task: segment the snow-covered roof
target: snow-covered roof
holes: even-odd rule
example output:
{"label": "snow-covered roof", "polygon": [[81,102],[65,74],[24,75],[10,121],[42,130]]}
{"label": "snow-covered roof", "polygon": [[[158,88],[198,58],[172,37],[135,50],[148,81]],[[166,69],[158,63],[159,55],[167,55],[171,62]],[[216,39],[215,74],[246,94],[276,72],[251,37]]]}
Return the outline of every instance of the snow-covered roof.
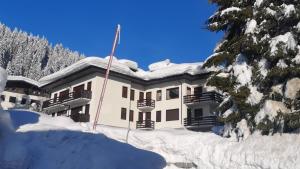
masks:
{"label": "snow-covered roof", "polygon": [[7,79],[9,81],[21,81],[31,84],[35,86],[40,87],[41,85],[39,82],[26,77],[20,76],[8,76]]}
{"label": "snow-covered roof", "polygon": [[[207,70],[202,68],[203,62],[189,63],[184,63],[178,64],[172,63],[168,60],[163,61],[151,64],[148,71],[138,68],[138,64],[136,62],[127,60],[119,60],[114,57],[112,66],[111,71],[117,72],[126,75],[144,80],[150,80],[163,78],[182,74],[186,74],[195,75],[209,72]],[[106,69],[108,62],[108,57],[104,58],[96,57],[88,57],[77,62],[72,65],[50,75],[43,77],[39,81],[43,86],[74,73],[84,69],[85,68],[90,66],[94,66]]]}

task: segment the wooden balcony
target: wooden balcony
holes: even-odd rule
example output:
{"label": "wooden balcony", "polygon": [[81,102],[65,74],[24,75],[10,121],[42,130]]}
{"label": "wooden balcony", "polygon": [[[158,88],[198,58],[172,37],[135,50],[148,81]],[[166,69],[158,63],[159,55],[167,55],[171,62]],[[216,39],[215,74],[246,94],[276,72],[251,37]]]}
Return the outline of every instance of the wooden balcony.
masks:
{"label": "wooden balcony", "polygon": [[137,103],[137,108],[143,112],[148,112],[154,109],[155,107],[155,100],[149,99],[141,99],[143,100],[138,100]]}
{"label": "wooden balcony", "polygon": [[136,121],[136,129],[154,129],[155,127],[155,122],[150,120],[144,120],[142,121]]}
{"label": "wooden balcony", "polygon": [[193,128],[210,127],[215,126],[222,125],[221,123],[217,121],[217,117],[215,116],[202,116],[204,117],[190,118],[185,118],[184,121],[184,126],[188,128]]}
{"label": "wooden balcony", "polygon": [[193,95],[188,95],[184,96],[184,103],[188,105],[194,104],[198,104],[204,102],[208,102],[221,103],[223,101],[223,97],[222,95],[218,93],[213,91],[214,92],[207,92],[199,94]]}
{"label": "wooden balcony", "polygon": [[89,101],[90,101],[92,92],[87,90],[83,90],[85,91],[77,92],[72,92],[65,96],[58,97],[54,99],[46,100],[48,101],[43,102],[43,110],[47,112],[55,112],[65,110],[67,106],[68,107],[75,105],[77,106],[85,104]]}

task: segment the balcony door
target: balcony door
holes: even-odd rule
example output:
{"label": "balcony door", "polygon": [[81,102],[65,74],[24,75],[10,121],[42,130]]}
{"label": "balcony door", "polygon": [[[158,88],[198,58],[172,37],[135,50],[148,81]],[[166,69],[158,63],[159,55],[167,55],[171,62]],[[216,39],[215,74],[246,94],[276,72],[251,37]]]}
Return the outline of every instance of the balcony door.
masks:
{"label": "balcony door", "polygon": [[77,86],[73,88],[73,93],[74,91],[73,96],[75,98],[80,98],[82,94],[82,93],[84,90],[84,84]]}
{"label": "balcony door", "polygon": [[[151,106],[152,93],[151,92],[147,92],[146,95],[146,106]],[[151,113],[150,115],[150,120],[151,118]]]}
{"label": "balcony door", "polygon": [[69,95],[69,89],[68,89],[66,90],[65,90],[59,93],[59,99],[62,103],[62,101],[68,99]]}
{"label": "balcony door", "polygon": [[146,116],[145,121],[146,119],[145,124],[146,129],[147,128],[151,128],[151,112],[146,112],[145,115]]}

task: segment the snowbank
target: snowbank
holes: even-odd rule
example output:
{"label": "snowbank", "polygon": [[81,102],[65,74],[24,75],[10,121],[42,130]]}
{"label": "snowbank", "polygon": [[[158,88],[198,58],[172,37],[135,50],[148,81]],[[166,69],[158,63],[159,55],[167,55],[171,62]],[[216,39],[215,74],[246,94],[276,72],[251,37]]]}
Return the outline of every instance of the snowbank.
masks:
{"label": "snowbank", "polygon": [[[108,169],[160,169],[167,165],[165,161],[159,154],[144,150],[138,149],[130,145],[111,139],[100,133],[94,133],[89,130],[89,125],[83,123],[83,124],[73,122],[70,118],[64,117],[57,117],[53,118],[50,116],[33,112],[23,111],[12,111],[13,117],[12,121],[21,121],[25,114],[32,117],[32,114],[38,115],[38,121],[34,123],[32,119],[27,119],[29,123],[19,126],[17,133],[17,137],[24,141],[29,154],[32,156],[29,169],[84,169],[97,169],[101,168]],[[19,153],[19,150],[14,150],[13,153]]]}
{"label": "snowbank", "polygon": [[[209,71],[202,68],[203,62],[195,63],[188,63],[176,64],[172,63],[168,60],[152,64],[149,67],[150,71],[145,71],[139,68],[138,67],[137,63],[129,60],[119,60],[114,57],[111,69],[113,71],[124,74],[130,76],[146,80],[158,79],[171,76],[187,73],[192,75],[206,73]],[[94,66],[106,69],[108,63],[108,59],[96,57],[88,57],[83,59],[68,67],[52,74],[44,77],[38,81],[43,85],[45,85],[52,82],[56,80],[67,76],[73,73],[81,70],[89,66]]]}
{"label": "snowbank", "polygon": [[[128,151],[119,151],[115,154],[108,151],[116,151],[117,148],[124,149],[119,145],[114,145],[109,138],[128,143],[138,148],[154,152],[163,156],[167,163],[166,169],[172,168],[174,169],[185,166],[189,166],[190,168],[221,169],[293,169],[300,168],[300,142],[296,141],[300,139],[300,135],[292,134],[287,134],[271,136],[261,136],[256,134],[248,136],[247,133],[248,129],[246,123],[239,123],[239,128],[244,131],[244,140],[239,142],[224,138],[211,133],[194,132],[183,129],[167,129],[150,131],[140,130],[131,130],[127,138],[127,129],[99,125],[96,132],[89,132],[91,125],[86,123],[74,123],[65,117],[54,117],[46,116],[41,114],[38,123],[24,125],[19,128],[18,132],[22,133],[21,136],[27,138],[26,141],[30,150],[36,154],[33,169],[38,168],[61,168],[68,169],[72,167],[76,168],[87,168],[91,169],[96,168],[91,164],[97,164],[104,168],[126,168],[126,165],[134,165],[145,164],[142,168],[148,165],[154,168],[160,168],[161,161],[149,156],[139,154],[140,158],[132,155],[138,155]],[[151,160],[148,161],[143,160],[145,156]],[[107,166],[107,161],[114,162],[112,167],[110,162]],[[109,159],[102,157],[104,153]],[[51,154],[51,160],[49,160],[49,154]],[[114,156],[122,158],[122,160]],[[133,169],[137,166],[132,166]],[[80,136],[78,132],[81,132]]]}

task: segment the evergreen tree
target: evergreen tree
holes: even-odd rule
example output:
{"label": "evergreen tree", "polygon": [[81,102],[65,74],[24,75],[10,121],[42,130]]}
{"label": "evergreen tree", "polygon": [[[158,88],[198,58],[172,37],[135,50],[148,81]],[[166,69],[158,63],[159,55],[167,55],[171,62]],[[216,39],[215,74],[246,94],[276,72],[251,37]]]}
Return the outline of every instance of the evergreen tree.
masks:
{"label": "evergreen tree", "polygon": [[227,97],[218,109],[220,120],[225,122],[233,130],[242,119],[246,119],[251,131],[260,130],[264,134],[271,134],[282,130],[290,131],[300,127],[300,108],[299,104],[300,76],[300,1],[295,0],[209,0],[218,6],[217,11],[208,20],[208,29],[215,32],[224,31],[225,34],[223,39],[215,49],[214,54],[206,61],[205,66],[218,68],[209,80],[208,85],[214,86],[223,93]]}

